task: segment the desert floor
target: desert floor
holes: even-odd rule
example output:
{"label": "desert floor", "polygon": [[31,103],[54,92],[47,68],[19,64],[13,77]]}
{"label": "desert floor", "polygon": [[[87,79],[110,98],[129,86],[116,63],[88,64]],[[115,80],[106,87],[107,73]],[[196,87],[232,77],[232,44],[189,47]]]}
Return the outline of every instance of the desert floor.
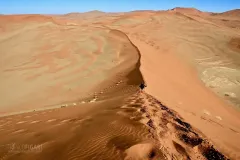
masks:
{"label": "desert floor", "polygon": [[[139,11],[124,13],[107,13],[96,11],[84,13],[72,13],[64,15],[0,15],[0,144],[0,159],[47,159],[87,159],[177,159],[240,159],[240,50],[240,23],[239,10],[231,11],[219,14],[201,12],[195,9],[181,8],[176,8],[168,11]],[[147,86],[145,90],[141,92],[138,87],[141,82],[145,82]]]}

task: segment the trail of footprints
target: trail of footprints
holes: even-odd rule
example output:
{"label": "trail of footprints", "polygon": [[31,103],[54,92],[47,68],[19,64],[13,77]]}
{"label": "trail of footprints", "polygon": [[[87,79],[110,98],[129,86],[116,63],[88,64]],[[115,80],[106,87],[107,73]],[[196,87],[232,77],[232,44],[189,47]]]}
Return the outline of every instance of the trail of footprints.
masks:
{"label": "trail of footprints", "polygon": [[[150,95],[143,93],[136,93],[128,98],[125,102],[125,105],[121,106],[123,112],[116,113],[129,117],[131,121],[141,122],[147,126],[152,137],[156,141],[159,148],[164,154],[167,159],[194,159],[223,160],[228,159],[213,147],[204,137],[200,136],[194,128],[188,123],[183,121],[183,120],[178,114],[167,107]],[[27,124],[33,125],[47,123],[51,123],[55,126],[68,123],[81,123],[85,119],[53,119],[39,120],[33,116],[45,115],[50,112],[54,112],[56,110],[50,110],[48,111],[39,111],[34,114],[21,117],[16,116],[12,118],[10,117],[4,119],[0,119],[0,129],[3,130],[8,126],[12,125],[19,126]],[[19,134],[28,131],[24,128],[19,127],[11,132],[11,134]],[[127,130],[131,129],[122,125],[123,133],[135,133]],[[110,128],[114,128],[116,121],[110,123]],[[142,137],[141,132],[137,132],[137,137]],[[31,118],[35,118],[31,120],[27,120]],[[116,128],[118,130],[122,128]],[[146,136],[150,138],[148,134]],[[114,151],[115,153],[118,151]],[[15,121],[20,120],[22,121]]]}
{"label": "trail of footprints", "polygon": [[[42,118],[38,120],[38,116],[43,116],[47,115],[47,114],[55,111],[58,109],[51,109],[49,110],[32,112],[30,115],[16,115],[4,118],[5,119],[0,119],[0,131],[3,131],[8,134],[13,135],[25,133],[29,133],[28,129],[24,128],[24,126],[35,125],[37,124],[44,125],[44,123],[48,123],[46,124],[53,123],[50,125],[56,126],[63,125],[61,124],[76,122],[74,123],[79,123],[84,121],[84,119],[80,120],[68,119],[48,119],[42,120]],[[120,88],[121,93],[128,93],[133,91],[133,89],[136,90],[136,86],[125,87],[128,89],[121,88],[123,87],[120,85],[126,83],[121,80],[118,81],[118,82],[107,88],[106,88],[98,93],[94,93],[93,99],[92,99],[80,102],[83,103],[92,103],[102,98],[100,96],[107,92],[108,92],[117,87],[121,87]],[[75,102],[76,103],[60,105],[62,109],[63,108],[70,106],[76,106],[79,104]]]}
{"label": "trail of footprints", "polygon": [[[136,92],[138,90],[138,86],[132,85],[127,85],[125,81],[121,80],[120,80],[115,83],[111,85],[106,88],[103,89],[98,92],[96,92],[92,95],[89,95],[89,97],[84,99],[80,100],[80,102],[76,102],[69,104],[63,104],[62,103],[61,108],[63,108],[71,106],[76,106],[80,104],[92,103],[103,100],[103,99],[108,98],[107,95],[113,94],[117,93],[115,91],[117,88],[118,92],[117,92],[120,97],[121,96],[124,94],[133,93],[131,92]],[[117,96],[116,94],[115,97]]]}
{"label": "trail of footprints", "polygon": [[138,106],[137,112],[135,112],[131,118],[139,121],[148,126],[150,132],[158,144],[157,145],[162,151],[167,159],[184,159],[188,160],[192,159],[213,160],[224,160],[228,158],[214,148],[214,146],[202,135],[198,134],[196,130],[190,124],[186,122],[175,112],[164,105],[152,96],[145,93],[138,93],[128,99],[127,103],[132,104],[121,107],[124,109],[131,109],[131,107]]}

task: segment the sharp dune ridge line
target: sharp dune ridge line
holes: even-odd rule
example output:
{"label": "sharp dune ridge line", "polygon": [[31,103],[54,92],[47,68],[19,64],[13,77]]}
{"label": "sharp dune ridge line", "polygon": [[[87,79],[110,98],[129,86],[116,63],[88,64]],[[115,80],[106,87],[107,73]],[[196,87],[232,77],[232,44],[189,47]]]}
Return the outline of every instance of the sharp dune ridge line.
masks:
{"label": "sharp dune ridge line", "polygon": [[[240,121],[239,116],[240,92],[240,40],[239,31],[240,27],[239,10],[234,10],[218,14],[203,12],[193,8],[175,8],[167,11],[137,11],[125,13],[106,13],[98,11],[83,13],[71,13],[63,15],[0,15],[0,54],[1,58],[0,67],[0,130],[0,159],[87,159],[127,159],[145,160],[164,159],[194,159],[211,160],[220,159],[240,159]],[[143,81],[148,85],[144,92],[140,92],[138,87]],[[42,150],[30,149],[26,145],[37,145]]]}

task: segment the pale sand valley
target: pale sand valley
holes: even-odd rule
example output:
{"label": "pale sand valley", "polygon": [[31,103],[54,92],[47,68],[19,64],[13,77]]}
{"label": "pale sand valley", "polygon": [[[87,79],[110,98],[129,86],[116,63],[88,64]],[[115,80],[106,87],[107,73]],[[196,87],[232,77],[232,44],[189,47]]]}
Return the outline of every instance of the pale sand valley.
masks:
{"label": "pale sand valley", "polygon": [[[175,8],[167,11],[137,11],[122,13],[108,13],[97,11],[82,13],[71,13],[63,15],[0,15],[0,160],[92,160],[122,160],[173,160],[211,160],[240,159],[240,13],[239,9],[221,13],[203,12],[193,8]],[[139,91],[139,86],[144,81],[147,86],[143,91]]]}

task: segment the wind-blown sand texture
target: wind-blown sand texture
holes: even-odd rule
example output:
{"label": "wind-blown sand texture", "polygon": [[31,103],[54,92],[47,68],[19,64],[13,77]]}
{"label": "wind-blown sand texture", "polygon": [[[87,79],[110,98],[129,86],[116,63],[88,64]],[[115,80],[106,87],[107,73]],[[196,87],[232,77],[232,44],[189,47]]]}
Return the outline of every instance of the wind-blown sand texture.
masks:
{"label": "wind-blown sand texture", "polygon": [[[202,12],[193,8],[176,8],[168,11],[137,11],[125,13],[107,13],[96,11],[84,13],[71,13],[64,15],[0,15],[0,116],[0,159],[59,159],[84,159],[88,160],[93,159],[138,159],[206,159],[211,160],[220,159],[240,159],[240,116],[239,112],[240,102],[240,27],[239,10],[230,11],[218,14]],[[15,147],[25,145],[42,145],[39,151]],[[140,92],[138,86],[143,80],[148,85],[144,92]]]}

